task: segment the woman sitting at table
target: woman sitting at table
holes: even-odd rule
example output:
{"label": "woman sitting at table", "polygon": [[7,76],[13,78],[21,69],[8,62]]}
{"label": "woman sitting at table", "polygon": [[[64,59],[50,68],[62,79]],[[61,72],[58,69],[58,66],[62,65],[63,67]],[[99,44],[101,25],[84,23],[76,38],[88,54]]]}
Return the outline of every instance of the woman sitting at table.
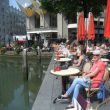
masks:
{"label": "woman sitting at table", "polygon": [[93,53],[94,57],[93,55],[93,65],[90,71],[91,72],[85,73],[84,72],[83,77],[77,78],[75,78],[75,81],[74,79],[71,85],[64,95],[60,95],[62,96],[58,97],[59,101],[60,99],[63,100],[68,99],[68,98],[72,93],[73,95],[71,104],[67,107],[66,106],[66,110],[72,110],[70,109],[74,108],[74,98],[77,100],[79,93],[81,89],[82,88],[86,88],[90,87],[91,84],[92,86],[92,87],[96,88],[99,87],[99,86],[101,82],[99,82],[95,83],[96,79],[97,80],[101,81],[103,77],[105,70],[106,66],[100,59],[100,52],[99,50],[95,50]]}
{"label": "woman sitting at table", "polygon": [[86,62],[90,61],[89,60],[89,59],[86,54],[86,49],[82,49],[79,55],[79,59],[78,60],[73,62],[74,63],[73,66],[76,67],[78,67],[81,71],[83,67],[83,66],[85,63]]}

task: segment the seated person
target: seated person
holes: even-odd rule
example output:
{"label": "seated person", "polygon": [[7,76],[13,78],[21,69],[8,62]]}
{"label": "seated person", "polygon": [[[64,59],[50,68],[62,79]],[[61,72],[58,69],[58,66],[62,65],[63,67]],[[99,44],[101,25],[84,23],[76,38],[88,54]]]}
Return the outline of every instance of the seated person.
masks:
{"label": "seated person", "polygon": [[99,43],[97,43],[95,48],[98,50],[102,49],[101,48],[101,44]]}
{"label": "seated person", "polygon": [[65,57],[69,57],[71,55],[69,50],[66,46],[63,50],[62,48],[62,53]]}
{"label": "seated person", "polygon": [[76,61],[73,62],[76,63],[72,65],[76,67],[78,67],[81,71],[83,67],[83,66],[85,63],[86,62],[90,61],[89,60],[89,59],[86,54],[86,49],[82,49],[80,54],[79,55],[79,59]]}
{"label": "seated person", "polygon": [[59,43],[55,42],[53,42],[52,45],[52,47],[55,53],[58,52],[60,47],[59,48]]}
{"label": "seated person", "polygon": [[92,46],[89,44],[88,44],[86,49],[86,53],[93,51]]}
{"label": "seated person", "polygon": [[93,66],[91,68],[90,72],[86,73],[84,73],[82,77],[78,78],[75,78],[75,81],[74,79],[71,85],[64,95],[62,95],[58,98],[61,99],[69,99],[67,98],[71,95],[69,94],[73,94],[72,101],[72,102],[67,108],[66,106],[66,110],[70,110],[70,109],[74,108],[74,98],[77,100],[79,93],[81,88],[86,88],[90,87],[90,83],[92,86],[93,87],[99,87],[99,86],[101,82],[94,83],[96,79],[97,80],[101,81],[103,77],[106,66],[105,65],[100,59],[100,50],[95,50],[93,53],[94,57],[93,55]]}

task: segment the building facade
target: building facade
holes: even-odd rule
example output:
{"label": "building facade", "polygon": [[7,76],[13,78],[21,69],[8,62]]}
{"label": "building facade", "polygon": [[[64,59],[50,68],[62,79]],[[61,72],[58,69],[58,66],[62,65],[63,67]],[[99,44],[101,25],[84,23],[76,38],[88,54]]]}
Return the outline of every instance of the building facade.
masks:
{"label": "building facade", "polygon": [[[25,13],[27,17],[26,18],[26,25],[27,33],[31,36],[33,36],[37,34],[40,34],[41,37],[43,37],[43,39],[53,39],[57,38],[76,39],[77,32],[77,28],[78,14],[75,15],[72,20],[66,19],[63,15],[58,13],[59,14],[51,14],[47,12],[48,13],[43,13],[39,11],[40,9],[38,5],[41,3],[37,3],[37,0],[36,3],[30,3],[30,6],[26,7],[22,7],[23,11],[25,10]],[[102,39],[103,35],[104,25],[104,13],[102,13],[99,20],[99,18],[94,18],[95,28],[96,39]],[[84,18],[86,19],[85,23],[87,21],[88,23],[88,18]],[[36,0],[32,0],[34,1]],[[86,24],[87,26],[87,23]]]}
{"label": "building facade", "polygon": [[25,34],[26,34],[26,19],[24,14],[19,10],[11,6],[9,6],[9,0],[2,0],[0,6],[0,42],[3,42],[4,44],[8,42],[11,42],[13,40],[12,36],[16,34],[18,35]]}
{"label": "building facade", "polygon": [[[68,37],[67,21],[66,21],[64,16],[61,14],[52,14],[45,12],[43,11],[45,10],[40,9],[40,5],[39,1],[32,0],[31,4],[30,2],[28,3],[28,0],[24,4],[24,5],[22,3],[18,2],[19,6],[26,16],[26,27],[27,33],[32,39],[34,35],[34,38],[39,34],[42,40],[43,39],[44,41],[48,41],[52,39],[62,38],[67,39]],[[26,8],[26,4],[29,4]]]}

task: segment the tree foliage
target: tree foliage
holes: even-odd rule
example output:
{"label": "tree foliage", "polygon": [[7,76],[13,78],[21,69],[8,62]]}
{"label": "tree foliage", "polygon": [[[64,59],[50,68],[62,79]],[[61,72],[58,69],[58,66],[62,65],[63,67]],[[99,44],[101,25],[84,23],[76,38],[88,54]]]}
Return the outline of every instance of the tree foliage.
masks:
{"label": "tree foliage", "polygon": [[76,13],[77,12],[84,11],[85,17],[86,17],[89,11],[92,11],[95,16],[97,16],[101,13],[100,12],[104,10],[104,6],[106,5],[107,0],[41,0],[41,7],[51,13],[62,13],[68,17]]}

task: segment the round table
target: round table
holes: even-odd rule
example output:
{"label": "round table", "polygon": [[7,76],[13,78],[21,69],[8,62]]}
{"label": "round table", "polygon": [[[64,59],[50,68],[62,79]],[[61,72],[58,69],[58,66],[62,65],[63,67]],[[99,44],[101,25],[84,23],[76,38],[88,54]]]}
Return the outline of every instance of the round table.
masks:
{"label": "round table", "polygon": [[53,60],[60,62],[67,62],[73,60],[70,58],[61,58],[57,60],[56,58]]}
{"label": "round table", "polygon": [[77,75],[80,73],[80,70],[76,68],[67,68],[69,69],[57,71],[51,70],[51,74],[59,76],[64,76]]}
{"label": "round table", "polygon": [[105,62],[109,62],[109,59],[103,58],[101,58],[101,61]]}
{"label": "round table", "polygon": [[65,56],[62,54],[58,54],[60,55],[56,55],[56,57],[64,58]]}
{"label": "round table", "polygon": [[110,71],[110,67],[108,67],[109,72]]}
{"label": "round table", "polygon": [[88,51],[91,53],[92,53],[95,51],[93,50]]}
{"label": "round table", "polygon": [[79,75],[80,71],[79,69],[73,68],[69,68],[65,70],[56,71],[52,70],[49,72],[53,75],[57,76],[61,76],[62,84],[62,93],[65,92],[66,92],[67,84],[67,80],[68,76],[74,75],[73,76]]}

